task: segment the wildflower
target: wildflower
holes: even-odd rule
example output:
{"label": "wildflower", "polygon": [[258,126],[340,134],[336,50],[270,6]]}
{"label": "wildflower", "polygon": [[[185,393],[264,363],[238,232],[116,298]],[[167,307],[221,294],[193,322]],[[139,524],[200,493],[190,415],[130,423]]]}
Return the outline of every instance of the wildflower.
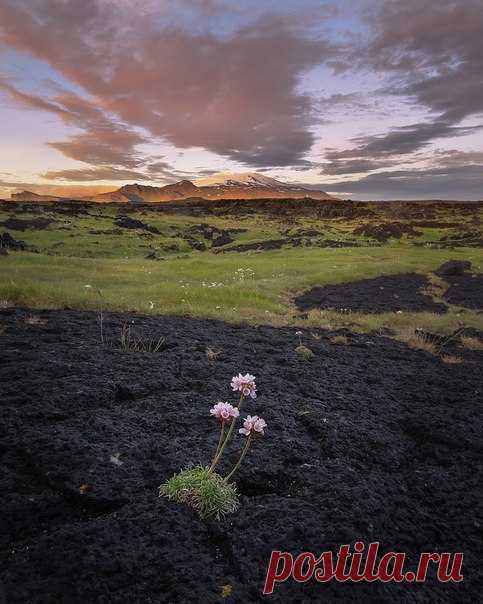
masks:
{"label": "wildflower", "polygon": [[233,391],[240,391],[245,398],[249,396],[253,399],[257,398],[256,391],[255,376],[248,374],[243,375],[239,372],[238,376],[234,376],[231,381],[231,386]]}
{"label": "wildflower", "polygon": [[239,416],[239,411],[237,408],[226,402],[218,402],[210,409],[210,413],[222,421],[228,421]]}
{"label": "wildflower", "polygon": [[239,429],[239,433],[248,436],[254,432],[260,433],[260,434],[264,435],[264,430],[267,426],[265,420],[257,416],[246,416],[248,417],[244,420],[243,427]]}
{"label": "wildflower", "polygon": [[[202,518],[214,517],[218,519],[225,514],[235,512],[239,505],[236,486],[228,482],[240,466],[251,446],[256,440],[254,436],[264,434],[264,430],[267,425],[264,419],[257,416],[249,416],[244,420],[243,428],[238,431],[247,437],[244,442],[238,460],[233,468],[224,478],[215,470],[232,436],[245,397],[256,398],[256,390],[255,377],[249,374],[244,375],[240,373],[232,378],[231,383],[233,391],[241,392],[237,408],[227,402],[218,402],[210,410],[210,414],[220,419],[220,434],[217,447],[210,466],[201,465],[183,470],[175,475],[159,487],[159,495],[192,506]],[[119,459],[119,453],[111,457],[111,463],[122,463]]]}

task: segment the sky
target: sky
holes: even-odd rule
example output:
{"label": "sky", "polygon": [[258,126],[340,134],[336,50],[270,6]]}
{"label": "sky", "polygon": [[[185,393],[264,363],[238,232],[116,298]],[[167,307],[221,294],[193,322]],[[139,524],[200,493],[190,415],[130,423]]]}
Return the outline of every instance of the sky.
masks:
{"label": "sky", "polygon": [[62,195],[83,195],[115,189],[127,183],[162,185],[221,172],[256,171],[285,181],[299,183],[351,199],[483,199],[483,0],[131,0],[0,0],[0,198],[20,190]]}

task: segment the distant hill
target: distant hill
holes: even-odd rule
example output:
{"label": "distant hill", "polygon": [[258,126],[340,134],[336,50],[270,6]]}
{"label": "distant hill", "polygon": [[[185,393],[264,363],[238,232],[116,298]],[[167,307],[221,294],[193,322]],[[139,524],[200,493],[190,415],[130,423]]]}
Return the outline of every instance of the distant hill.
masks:
{"label": "distant hill", "polygon": [[17,193],[13,193],[10,198],[15,201],[59,201],[63,199],[62,197],[53,196],[49,195],[41,195],[28,191],[24,191]]}
{"label": "distant hill", "polygon": [[[164,202],[194,198],[200,198],[208,200],[241,199],[286,198],[290,199],[309,198],[321,200],[331,200],[336,199],[322,191],[314,190],[287,183],[256,173],[250,172],[237,174],[223,173],[191,182],[186,180],[160,187],[137,184],[137,183],[125,185],[114,191],[83,198],[86,201],[93,201],[101,203],[131,203]],[[21,201],[57,201],[65,198],[38,194],[25,191],[11,195],[12,200]]]}
{"label": "distant hill", "polygon": [[184,180],[179,182],[161,187],[150,186],[146,185],[134,184],[125,185],[117,190],[97,195],[92,198],[94,201],[103,202],[129,202],[133,203],[140,202],[157,202],[186,199],[190,197],[200,197],[200,189],[194,185],[191,181]]}

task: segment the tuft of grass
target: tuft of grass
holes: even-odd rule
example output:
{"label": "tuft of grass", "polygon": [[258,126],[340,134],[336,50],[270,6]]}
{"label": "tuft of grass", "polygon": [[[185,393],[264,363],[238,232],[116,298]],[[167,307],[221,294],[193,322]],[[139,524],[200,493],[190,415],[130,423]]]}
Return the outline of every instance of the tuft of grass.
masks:
{"label": "tuft of grass", "polygon": [[47,319],[42,318],[36,315],[28,315],[23,320],[25,324],[33,326],[43,326],[47,324]]}
{"label": "tuft of grass", "polygon": [[121,328],[120,347],[124,352],[143,352],[156,353],[160,351],[164,345],[165,341],[165,337],[145,339],[135,335],[132,331],[131,327],[128,323],[124,323]]}
{"label": "tuft of grass", "polygon": [[159,495],[174,501],[190,505],[203,520],[214,516],[218,520],[227,514],[232,513],[238,508],[239,502],[236,487],[233,483],[226,482],[224,478],[207,467],[201,465],[183,470],[172,477],[165,483],[159,487]]}
{"label": "tuft of grass", "polygon": [[447,290],[449,286],[447,282],[433,273],[426,274],[429,282],[427,286],[421,290],[421,293],[430,297],[436,302],[444,302],[443,295]]}
{"label": "tuft of grass", "polygon": [[349,339],[344,335],[337,335],[329,339],[332,344],[337,345],[349,345]]}
{"label": "tuft of grass", "polygon": [[439,351],[439,347],[434,336],[425,332],[418,328],[412,327],[408,327],[397,332],[395,339],[406,343],[411,348],[425,351],[436,355]]}
{"label": "tuft of grass", "polygon": [[461,336],[460,339],[461,345],[465,348],[472,350],[483,350],[483,341],[477,337],[473,336]]}
{"label": "tuft of grass", "polygon": [[459,364],[463,363],[463,359],[454,355],[442,355],[441,358],[442,361],[447,364]]}
{"label": "tuft of grass", "polygon": [[315,356],[312,350],[306,346],[302,344],[295,348],[295,352],[302,360],[306,361],[310,361]]}
{"label": "tuft of grass", "polygon": [[208,346],[205,351],[206,356],[209,362],[215,362],[220,355],[224,352],[220,349],[216,349],[210,346]]}
{"label": "tuft of grass", "polygon": [[365,313],[359,312],[341,313],[329,310],[311,310],[303,323],[304,327],[319,328],[334,330],[346,327],[355,333],[378,334],[389,331],[397,332],[403,329],[417,326],[425,331],[443,336],[451,335],[464,327],[470,327],[483,331],[483,314],[472,311],[467,311],[463,313],[451,309],[446,313],[440,314],[425,312],[409,312],[399,313],[395,312],[375,313]]}

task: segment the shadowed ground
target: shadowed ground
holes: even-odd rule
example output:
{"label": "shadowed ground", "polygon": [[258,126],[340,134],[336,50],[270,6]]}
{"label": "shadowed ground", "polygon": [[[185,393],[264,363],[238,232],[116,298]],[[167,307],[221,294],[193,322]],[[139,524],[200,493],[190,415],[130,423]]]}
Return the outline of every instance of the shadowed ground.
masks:
{"label": "shadowed ground", "polygon": [[[447,365],[437,356],[414,350],[389,338],[346,333],[345,345],[331,343],[334,333],[317,329],[303,330],[302,342],[315,352],[312,361],[302,361],[294,351],[299,341],[294,328],[246,327],[185,318],[108,315],[104,322],[106,337],[118,342],[122,321],[134,321],[133,327],[141,336],[166,338],[159,353],[129,353],[99,344],[99,329],[94,312],[39,311],[34,321],[26,309],[6,309],[0,313],[0,377],[2,389],[1,495],[1,574],[9,603],[64,602],[221,602],[222,586],[232,585],[231,602],[259,602],[270,551],[275,548],[294,552],[335,550],[343,543],[380,541],[383,550],[404,551],[413,561],[421,551],[464,551],[463,583],[443,586],[432,575],[424,585],[391,584],[286,584],[277,588],[273,602],[414,602],[469,603],[479,600],[481,579],[482,351],[457,348],[464,363]],[[256,374],[260,397],[246,405],[246,413],[260,413],[268,423],[265,437],[253,448],[237,476],[242,508],[220,523],[200,521],[189,509],[157,497],[157,486],[181,467],[209,459],[216,446],[217,432],[208,408],[217,400],[232,400],[228,381],[238,370]],[[223,351],[215,360],[208,360],[207,346]]]}

